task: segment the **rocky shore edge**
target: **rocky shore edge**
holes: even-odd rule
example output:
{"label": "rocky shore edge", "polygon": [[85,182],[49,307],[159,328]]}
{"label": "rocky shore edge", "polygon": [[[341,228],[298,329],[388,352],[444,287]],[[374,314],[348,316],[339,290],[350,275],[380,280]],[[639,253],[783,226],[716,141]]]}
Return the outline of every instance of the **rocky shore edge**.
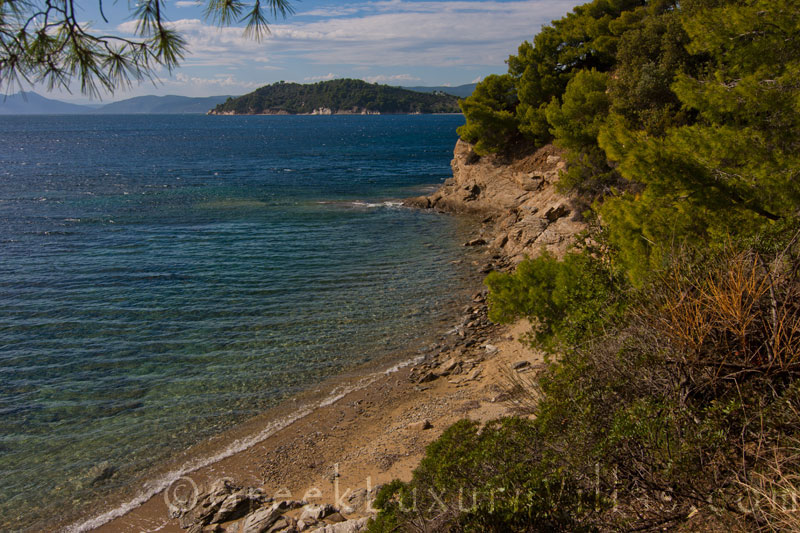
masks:
{"label": "rocky shore edge", "polygon": [[432,195],[407,199],[404,204],[411,207],[437,210],[450,213],[471,215],[480,221],[476,237],[464,244],[468,246],[486,246],[491,259],[486,266],[487,270],[502,270],[517,264],[527,256],[533,257],[545,250],[559,257],[573,244],[576,235],[587,228],[576,200],[559,192],[557,185],[560,176],[567,166],[563,152],[553,145],[547,145],[531,153],[510,159],[496,155],[478,156],[470,144],[458,139],[451,164],[453,175]]}
{"label": "rocky shore edge", "polygon": [[[463,307],[460,320],[434,344],[419,349],[417,363],[381,378],[360,392],[351,393],[286,428],[251,451],[239,467],[240,478],[257,479],[252,485],[214,474],[237,470],[232,464],[220,466],[198,486],[193,480],[187,498],[180,497],[180,486],[173,485],[160,503],[154,498],[135,516],[116,520],[100,527],[98,531],[133,531],[143,523],[153,525],[157,514],[161,531],[263,533],[317,532],[322,533],[355,533],[365,530],[374,511],[370,504],[382,484],[394,478],[408,479],[428,445],[448,426],[463,417],[486,421],[508,413],[507,374],[534,372],[543,365],[542,357],[518,341],[530,326],[522,322],[511,327],[493,324],[488,320],[487,291],[483,288]],[[463,245],[483,248],[482,259],[472,262],[481,273],[509,269],[526,257],[546,251],[561,256],[585,227],[570,198],[560,195],[555,186],[565,163],[559,150],[550,146],[510,161],[493,156],[479,158],[468,143],[458,140],[451,165],[454,173],[434,194],[405,200],[404,205],[470,216],[476,223],[475,236]],[[304,489],[313,478],[336,486],[336,497]],[[352,485],[364,477],[374,482],[338,497],[339,481]],[[269,494],[261,487],[292,487],[297,490]],[[340,474],[339,465],[350,470],[353,475]]]}

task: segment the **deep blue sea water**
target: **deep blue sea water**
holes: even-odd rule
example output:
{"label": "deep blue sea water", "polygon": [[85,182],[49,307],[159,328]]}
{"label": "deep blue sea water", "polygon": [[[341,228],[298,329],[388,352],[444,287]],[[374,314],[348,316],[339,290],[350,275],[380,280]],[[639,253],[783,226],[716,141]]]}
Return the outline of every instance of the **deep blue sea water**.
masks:
{"label": "deep blue sea water", "polygon": [[449,321],[468,286],[469,275],[461,259],[464,227],[455,218],[399,207],[396,202],[446,178],[460,116],[217,117],[211,116],[52,116],[0,118],[0,530],[43,527],[57,512],[74,511],[141,476],[155,464],[330,377],[372,360],[414,349]]}

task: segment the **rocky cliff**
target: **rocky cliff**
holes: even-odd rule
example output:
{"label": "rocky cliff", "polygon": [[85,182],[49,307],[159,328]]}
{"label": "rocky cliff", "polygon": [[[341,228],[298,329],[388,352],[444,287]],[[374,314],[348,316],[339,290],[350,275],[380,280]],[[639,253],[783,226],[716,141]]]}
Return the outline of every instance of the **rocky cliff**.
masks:
{"label": "rocky cliff", "polygon": [[469,143],[459,140],[456,145],[452,162],[453,177],[448,179],[433,195],[408,199],[405,205],[480,216],[483,221],[477,237],[466,244],[471,245],[487,245],[500,267],[504,263],[515,265],[527,256],[535,256],[544,248],[558,256],[562,255],[572,243],[576,235],[587,227],[571,198],[558,192],[555,188],[561,173],[566,167],[562,152],[550,144],[528,155],[507,159],[494,155],[478,157]]}

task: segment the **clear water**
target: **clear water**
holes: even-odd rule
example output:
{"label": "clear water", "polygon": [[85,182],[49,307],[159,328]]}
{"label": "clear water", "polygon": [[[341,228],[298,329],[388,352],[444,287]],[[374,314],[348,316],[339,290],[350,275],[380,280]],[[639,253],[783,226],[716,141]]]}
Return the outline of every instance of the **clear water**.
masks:
{"label": "clear water", "polygon": [[[398,207],[392,200],[419,193],[420,188],[446,179],[460,116],[375,116],[363,117],[53,116],[49,117],[2,117],[0,130],[0,530],[39,529],[58,513],[75,511],[192,444],[217,433],[326,378],[381,356],[415,346],[433,328],[448,320],[468,274],[452,261],[461,256],[462,228],[450,217]],[[96,464],[115,468],[112,478],[97,481]]]}

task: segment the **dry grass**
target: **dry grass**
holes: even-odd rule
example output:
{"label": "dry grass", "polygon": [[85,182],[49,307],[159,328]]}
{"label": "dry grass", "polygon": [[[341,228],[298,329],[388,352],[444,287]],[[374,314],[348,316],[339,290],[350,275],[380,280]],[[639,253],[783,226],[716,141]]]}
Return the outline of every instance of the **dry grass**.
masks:
{"label": "dry grass", "polygon": [[750,473],[745,479],[737,481],[744,490],[745,497],[740,504],[742,512],[753,517],[753,521],[761,526],[757,530],[767,532],[800,531],[800,449],[797,442],[794,447],[768,450],[772,457],[761,471]]}
{"label": "dry grass", "polygon": [[782,262],[782,256],[767,264],[758,253],[748,251],[726,254],[713,270],[701,273],[681,270],[680,264],[660,278],[660,292],[656,294],[657,306],[650,306],[644,317],[669,340],[680,360],[674,362],[681,365],[709,370],[715,379],[732,379],[741,374],[756,373],[762,374],[793,373],[800,371],[800,297],[797,289],[796,268]]}

